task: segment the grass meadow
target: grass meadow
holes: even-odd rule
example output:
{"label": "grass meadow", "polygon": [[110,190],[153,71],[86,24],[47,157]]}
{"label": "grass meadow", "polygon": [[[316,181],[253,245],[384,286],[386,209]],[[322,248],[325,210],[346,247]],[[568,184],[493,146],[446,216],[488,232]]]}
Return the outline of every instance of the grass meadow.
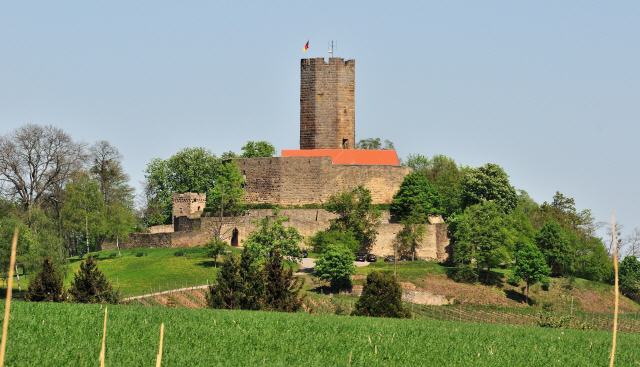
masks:
{"label": "grass meadow", "polygon": [[[165,322],[165,338],[163,366],[423,366],[436,365],[459,366],[576,366],[605,365],[608,360],[610,333],[602,331],[586,331],[431,320],[410,320],[380,319],[299,313],[293,314],[241,311],[176,309],[159,307],[109,306],[106,366],[154,366],[160,322]],[[102,328],[103,306],[15,302],[13,306],[8,346],[7,366],[58,366],[62,365],[93,366],[98,365]],[[634,366],[640,364],[640,334],[621,333],[619,337],[617,366]]]}

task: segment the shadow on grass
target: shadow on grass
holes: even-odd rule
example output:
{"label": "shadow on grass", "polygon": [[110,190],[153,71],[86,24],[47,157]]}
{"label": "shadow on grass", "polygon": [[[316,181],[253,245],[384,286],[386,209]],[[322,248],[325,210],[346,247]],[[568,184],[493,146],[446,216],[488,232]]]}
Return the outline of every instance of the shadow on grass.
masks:
{"label": "shadow on grass", "polygon": [[456,268],[458,267],[453,267],[446,270],[447,277],[457,282],[471,284],[480,283],[486,285],[502,288],[504,284],[504,275],[498,272],[482,270],[476,273],[475,269],[464,267]]}
{"label": "shadow on grass", "polygon": [[206,268],[215,268],[217,264],[215,261],[211,260],[206,260],[208,261],[202,261],[195,264],[195,265]]}
{"label": "shadow on grass", "polygon": [[[22,290],[20,290],[14,289],[12,293],[12,299],[26,300],[25,299],[26,293],[26,289],[24,286]],[[4,285],[3,287],[0,287],[0,300],[5,300],[6,298],[6,293],[7,289]]]}
{"label": "shadow on grass", "polygon": [[536,304],[536,302],[530,298],[529,298],[527,302],[525,294],[522,293],[512,289],[509,289],[504,291],[506,297],[517,302],[522,303],[526,303],[531,306]]}

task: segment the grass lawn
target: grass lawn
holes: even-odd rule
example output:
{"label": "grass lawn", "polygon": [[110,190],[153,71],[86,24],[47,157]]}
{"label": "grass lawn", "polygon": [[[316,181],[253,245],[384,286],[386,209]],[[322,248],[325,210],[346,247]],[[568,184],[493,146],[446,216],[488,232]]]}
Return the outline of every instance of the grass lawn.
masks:
{"label": "grass lawn", "polygon": [[[403,261],[397,263],[397,272],[399,280],[413,282],[428,275],[439,274],[446,274],[448,268],[436,262],[426,261]],[[358,267],[356,274],[366,275],[373,271],[394,271],[394,263],[390,263],[381,260],[364,267]]]}
{"label": "grass lawn", "polygon": [[[610,333],[598,331],[584,331],[429,320],[409,320],[379,319],[326,315],[292,314],[242,311],[198,310],[129,306],[109,306],[109,315],[106,362],[110,366],[152,366],[155,360],[160,322],[165,322],[165,338],[163,366],[427,366],[437,365],[460,366],[584,366],[607,364],[610,345]],[[103,310],[100,305],[55,304],[15,302],[13,306],[8,345],[7,366],[97,366],[101,339]],[[640,334],[619,333],[617,366],[633,366],[640,363]]]}
{"label": "grass lawn", "polygon": [[[201,285],[213,282],[217,272],[212,259],[206,256],[206,248],[187,248],[183,249],[169,248],[158,248],[156,249],[131,249],[121,251],[121,256],[111,257],[118,251],[101,251],[92,255],[99,257],[98,268],[103,271],[114,287],[120,290],[123,296],[129,296],[189,286]],[[73,274],[78,271],[81,261],[77,258],[71,258],[68,275],[65,282],[68,287],[73,279]],[[176,252],[182,252],[184,256],[176,256]],[[145,256],[136,256],[143,253]]]}

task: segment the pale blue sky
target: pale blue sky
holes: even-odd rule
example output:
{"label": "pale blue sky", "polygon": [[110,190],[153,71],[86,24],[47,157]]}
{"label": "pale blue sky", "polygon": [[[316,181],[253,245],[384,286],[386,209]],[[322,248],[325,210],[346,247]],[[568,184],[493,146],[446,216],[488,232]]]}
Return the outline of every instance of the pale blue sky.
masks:
{"label": "pale blue sky", "polygon": [[[504,166],[516,187],[526,190],[539,202],[550,199],[556,189],[576,198],[579,208],[592,208],[598,220],[607,221],[613,208],[628,229],[640,224],[640,191],[638,165],[640,123],[640,1],[491,1],[389,2],[373,5],[369,2],[297,1],[293,2],[135,1],[7,1],[0,5],[0,134],[28,122],[57,125],[85,143],[106,138],[123,152],[125,168],[138,188],[145,165],[152,157],[166,157],[186,146],[204,146],[216,153],[238,149],[249,138],[272,141],[278,149],[298,147],[299,59],[305,56],[325,56],[328,40],[338,40],[337,56],[356,59],[357,138],[376,137],[392,139],[402,157],[410,153],[445,154],[468,166],[494,162]],[[311,51],[303,56],[302,45],[309,38]]]}

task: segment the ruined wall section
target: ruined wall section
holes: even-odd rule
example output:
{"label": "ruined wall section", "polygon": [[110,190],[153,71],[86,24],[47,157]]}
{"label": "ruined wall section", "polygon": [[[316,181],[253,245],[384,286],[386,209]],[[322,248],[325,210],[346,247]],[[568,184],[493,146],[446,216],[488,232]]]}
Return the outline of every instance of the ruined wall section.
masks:
{"label": "ruined wall section", "polygon": [[378,204],[386,204],[391,203],[393,196],[399,188],[405,176],[411,171],[409,167],[395,166],[369,165],[334,165],[328,157],[275,157],[271,158],[261,158],[239,159],[235,160],[245,178],[245,202],[253,204],[272,204],[288,206],[325,203],[331,195],[350,190],[360,185],[364,186],[371,191],[373,203]]}
{"label": "ruined wall section", "polygon": [[310,149],[329,148],[338,149],[342,148],[351,149],[355,148],[355,60],[345,60],[341,58],[315,58],[301,60],[300,109],[300,149]]}
{"label": "ruined wall section", "polygon": [[[171,233],[158,233],[154,234],[144,233],[131,235],[129,242],[121,246],[121,248],[141,247],[185,247],[204,246],[213,236],[214,230],[220,223],[219,218],[211,217],[203,217],[199,219],[185,219],[195,222],[192,226],[185,225],[184,228],[199,228],[194,230],[188,230]],[[316,233],[329,228],[331,219],[337,218],[335,214],[322,209],[286,209],[279,212],[290,219],[285,225],[297,229],[306,239]],[[425,224],[427,230],[417,253],[418,258],[428,260],[447,261],[449,254],[449,240],[447,236],[447,226],[441,220],[430,218],[429,223]],[[258,222],[263,218],[273,216],[273,211],[269,209],[249,210],[246,216],[223,218],[222,229],[223,239],[231,244],[231,237],[235,231],[238,237],[238,244],[242,245],[251,233],[257,229]],[[396,236],[403,228],[402,224],[389,222],[390,215],[388,211],[384,211],[381,218],[381,222],[377,229],[378,233],[376,240],[372,248],[372,253],[381,256],[391,255],[394,253],[393,242]],[[304,241],[301,245],[305,245]]]}

